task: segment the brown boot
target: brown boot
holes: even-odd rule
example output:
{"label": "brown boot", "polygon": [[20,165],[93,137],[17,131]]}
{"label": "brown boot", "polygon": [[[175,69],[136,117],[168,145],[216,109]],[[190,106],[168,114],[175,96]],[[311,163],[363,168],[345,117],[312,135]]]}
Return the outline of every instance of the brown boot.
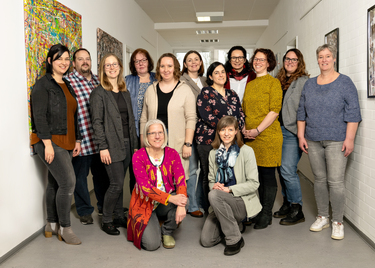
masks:
{"label": "brown boot", "polygon": [[[60,226],[59,227],[59,223],[53,223],[47,222],[47,225],[46,223],[44,233],[46,238],[51,238],[53,234],[54,235],[57,235],[58,230]],[[51,224],[55,224],[55,226],[53,230]]]}
{"label": "brown boot", "polygon": [[63,240],[68,244],[73,245],[77,245],[81,244],[81,242],[79,238],[74,234],[71,227],[60,227],[60,229],[58,231],[58,238],[60,241],[64,241]]}

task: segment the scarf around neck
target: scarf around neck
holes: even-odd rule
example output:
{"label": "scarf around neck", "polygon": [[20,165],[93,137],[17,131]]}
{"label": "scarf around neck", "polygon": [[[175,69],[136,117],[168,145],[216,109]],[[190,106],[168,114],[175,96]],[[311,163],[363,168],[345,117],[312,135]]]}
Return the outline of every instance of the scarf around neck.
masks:
{"label": "scarf around neck", "polygon": [[242,79],[248,75],[248,71],[245,66],[244,64],[242,71],[238,73],[237,71],[233,69],[229,72],[228,73],[229,77],[232,78],[236,79],[237,81],[241,81]]}
{"label": "scarf around neck", "polygon": [[223,143],[221,143],[220,146],[216,152],[215,157],[217,163],[219,167],[217,171],[216,177],[215,181],[228,185],[226,184],[234,185],[236,182],[235,176],[233,168],[234,166],[240,150],[239,146],[236,143],[230,146],[230,147],[227,151]]}

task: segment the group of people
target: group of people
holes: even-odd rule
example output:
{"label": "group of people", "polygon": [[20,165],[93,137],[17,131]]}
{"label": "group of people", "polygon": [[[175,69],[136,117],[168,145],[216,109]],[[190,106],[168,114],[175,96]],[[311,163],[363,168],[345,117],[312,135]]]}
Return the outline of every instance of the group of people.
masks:
{"label": "group of people", "polygon": [[[173,233],[188,213],[194,217],[206,217],[200,239],[202,246],[211,247],[225,240],[225,255],[236,255],[244,245],[242,234],[246,227],[254,223],[254,229],[263,229],[272,223],[272,217],[281,218],[280,225],[292,225],[306,221],[302,209],[302,196],[297,166],[303,152],[308,154],[315,178],[314,189],[319,214],[309,230],[319,231],[330,226],[329,217],[329,202],[332,207],[332,239],[344,239],[343,219],[345,196],[344,176],[348,155],[353,151],[355,134],[361,118],[356,88],[350,78],[334,70],[335,48],[329,45],[319,46],[316,54],[321,74],[309,79],[302,53],[296,48],[288,50],[283,57],[283,66],[275,78],[268,74],[277,66],[274,54],[270,49],[258,48],[248,62],[246,50],[240,46],[230,48],[227,63],[214,62],[209,66],[205,78],[202,56],[196,51],[186,52],[181,72],[179,62],[172,53],[164,53],[158,60],[153,74],[154,62],[146,50],[138,49],[133,52],[129,64],[131,74],[124,78],[122,61],[114,54],[110,53],[101,58],[98,77],[91,72],[91,58],[88,50],[81,48],[73,53],[73,70],[69,75],[70,53],[65,46],[58,44],[50,48],[46,61],[46,74],[35,83],[31,95],[32,127],[31,144],[48,169],[48,181],[46,193],[47,212],[46,237],[54,235],[69,244],[76,245],[82,243],[70,228],[70,207],[73,194],[81,224],[93,224],[91,201],[87,187],[87,177],[91,169],[99,213],[102,217],[101,229],[109,235],[120,235],[119,227],[127,227],[127,239],[140,249],[155,250],[162,244],[166,248],[173,248],[175,244]],[[124,213],[123,202],[123,186],[126,171],[129,170],[131,199],[128,212]],[[276,171],[278,171],[284,200],[280,209],[272,214],[277,191]]]}

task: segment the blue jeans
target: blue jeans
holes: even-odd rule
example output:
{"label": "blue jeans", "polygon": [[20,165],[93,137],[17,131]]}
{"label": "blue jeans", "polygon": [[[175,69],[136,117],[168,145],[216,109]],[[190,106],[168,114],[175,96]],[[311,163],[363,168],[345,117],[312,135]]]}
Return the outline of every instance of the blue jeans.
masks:
{"label": "blue jeans", "polygon": [[[197,199],[199,203],[200,197],[202,193],[202,186],[196,188],[197,186],[197,181],[198,159],[198,155],[195,142],[193,142],[191,155],[189,159],[189,174],[190,172],[189,178],[187,181],[187,192],[189,199],[189,203],[188,210],[189,212],[193,212],[199,210],[199,204],[197,203]],[[202,182],[201,180],[200,183]]]}
{"label": "blue jeans", "polygon": [[343,141],[313,141],[307,140],[308,148],[308,155],[315,180],[314,185],[314,190],[319,216],[329,217],[329,202],[331,202],[332,212],[332,221],[342,222],[343,218],[345,202],[345,186],[344,182],[347,159],[342,151]]}
{"label": "blue jeans", "polygon": [[105,192],[107,191],[109,185],[109,181],[106,170],[104,165],[100,159],[100,154],[92,154],[94,155],[80,156],[74,157],[72,161],[76,178],[76,185],[74,195],[77,212],[79,216],[91,215],[95,208],[91,204],[90,195],[88,190],[87,181],[87,177],[91,168],[91,170],[95,193],[97,201],[97,206],[99,210],[102,210],[103,206]]}
{"label": "blue jeans", "polygon": [[45,160],[45,147],[42,141],[41,141],[34,145],[34,149],[42,161],[48,168],[48,181],[46,189],[46,200],[47,222],[54,223],[59,223],[63,227],[71,227],[70,218],[70,213],[72,198],[76,180],[72,163],[72,150],[69,151],[58,146],[52,142],[53,150],[54,148],[54,158],[51,164],[48,164]]}
{"label": "blue jeans", "polygon": [[282,150],[282,162],[280,168],[280,183],[282,187],[282,194],[287,197],[287,199],[290,203],[299,204],[302,206],[302,194],[301,190],[300,179],[297,173],[297,166],[302,154],[302,152],[299,146],[298,140],[297,136],[282,126],[283,141]]}

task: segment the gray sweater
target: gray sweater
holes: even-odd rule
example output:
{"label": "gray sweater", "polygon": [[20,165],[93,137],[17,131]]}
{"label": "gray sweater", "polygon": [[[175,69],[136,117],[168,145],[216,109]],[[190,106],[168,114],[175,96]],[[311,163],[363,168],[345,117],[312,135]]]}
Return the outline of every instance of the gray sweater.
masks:
{"label": "gray sweater", "polygon": [[316,141],[330,140],[337,141],[344,141],[346,137],[347,122],[361,122],[361,117],[357,91],[355,86],[351,79],[346,75],[340,74],[336,80],[328,84],[322,85],[317,85],[317,77],[311,78],[305,83],[301,96],[299,107],[297,114],[297,121],[306,121],[305,138],[309,140]]}

